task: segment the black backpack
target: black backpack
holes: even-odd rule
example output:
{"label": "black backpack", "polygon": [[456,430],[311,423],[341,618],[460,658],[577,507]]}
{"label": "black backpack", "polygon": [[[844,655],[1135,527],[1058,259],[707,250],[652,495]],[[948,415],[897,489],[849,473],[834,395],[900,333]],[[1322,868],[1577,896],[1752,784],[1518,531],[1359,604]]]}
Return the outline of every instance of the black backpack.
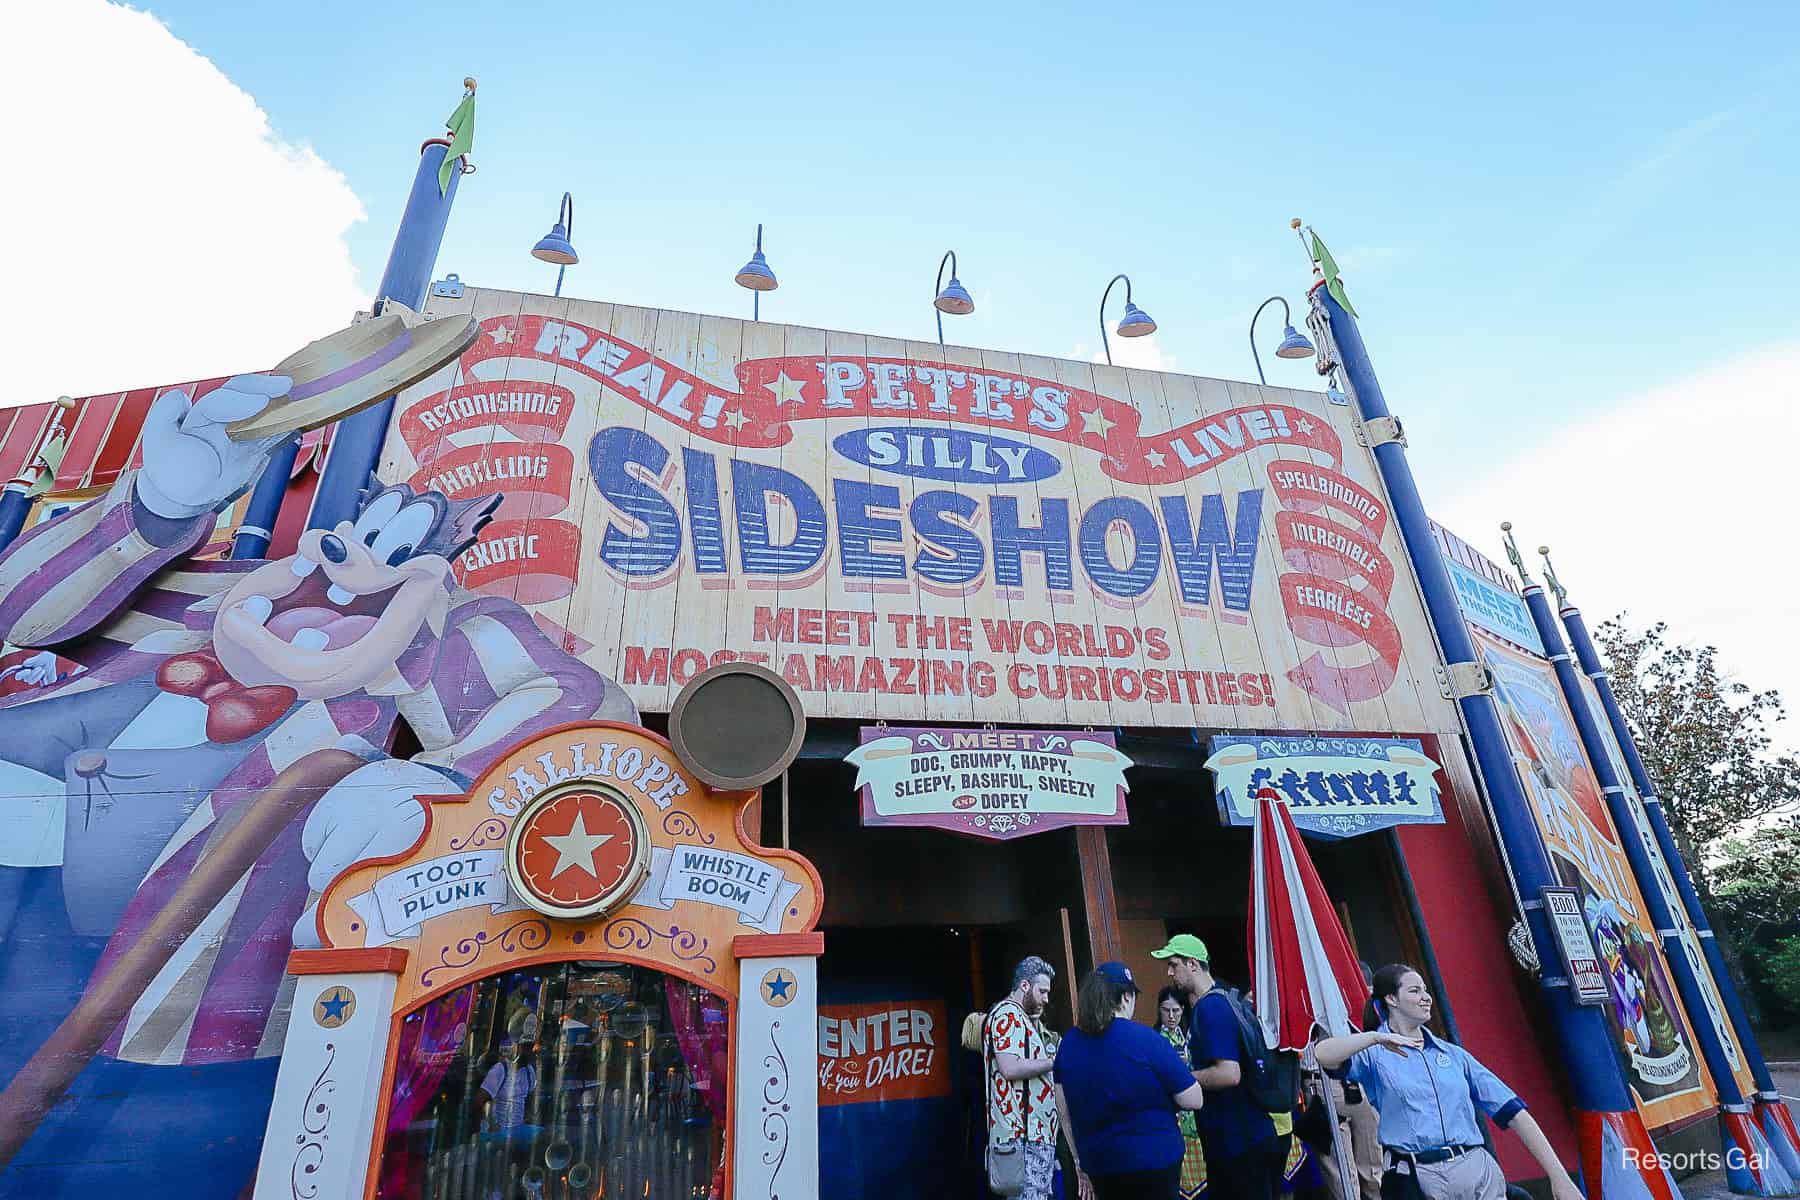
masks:
{"label": "black backpack", "polygon": [[1254,1010],[1237,990],[1216,984],[1215,989],[1226,998],[1238,1026],[1241,1074],[1241,1082],[1252,1102],[1259,1110],[1270,1113],[1288,1113],[1295,1107],[1299,1097],[1299,1055],[1291,1050],[1274,1050],[1267,1047],[1260,1022]]}

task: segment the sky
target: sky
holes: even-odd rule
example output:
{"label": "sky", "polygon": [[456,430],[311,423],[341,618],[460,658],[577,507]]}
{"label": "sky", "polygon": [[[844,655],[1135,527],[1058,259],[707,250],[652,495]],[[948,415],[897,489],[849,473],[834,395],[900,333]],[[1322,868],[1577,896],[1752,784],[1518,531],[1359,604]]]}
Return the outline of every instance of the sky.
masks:
{"label": "sky", "polygon": [[[463,181],[437,268],[484,286],[550,291],[555,271],[527,254],[571,191],[579,253],[566,294],[694,311],[747,315],[750,297],[731,282],[760,222],[781,290],[764,298],[765,319],[898,336],[931,337],[934,272],[951,248],[978,310],[945,323],[953,342],[1084,359],[1098,354],[1097,304],[1106,281],[1123,270],[1159,333],[1114,348],[1121,362],[1253,380],[1246,326],[1269,294],[1300,304],[1310,275],[1287,221],[1305,218],[1336,253],[1390,405],[1405,423],[1413,466],[1432,514],[1498,559],[1497,523],[1510,518],[1528,549],[1549,542],[1562,576],[1593,621],[1624,609],[1636,623],[1666,620],[1679,640],[1714,643],[1741,679],[1800,699],[1799,571],[1785,545],[1800,360],[1786,229],[1800,180],[1800,8],[1778,4],[1549,6],[1487,15],[1462,6],[1374,4],[1315,11],[1248,6],[936,5],[438,5],[157,3],[137,10],[93,0],[6,0],[15,54],[0,75],[8,128],[8,287],[0,319],[19,355],[0,405],[261,368],[368,305],[424,138],[439,134],[467,73],[480,79],[474,174]],[[1310,363],[1273,360],[1279,305],[1258,328],[1270,382],[1316,387]]]}

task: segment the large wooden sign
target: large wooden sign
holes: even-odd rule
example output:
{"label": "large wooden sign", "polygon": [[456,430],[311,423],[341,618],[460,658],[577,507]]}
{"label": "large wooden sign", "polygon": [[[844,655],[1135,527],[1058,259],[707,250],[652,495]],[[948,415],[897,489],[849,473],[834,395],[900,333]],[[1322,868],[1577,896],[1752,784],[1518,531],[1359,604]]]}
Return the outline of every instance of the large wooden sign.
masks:
{"label": "large wooden sign", "polygon": [[641,729],[598,721],[567,726],[521,744],[485,771],[466,795],[422,797],[428,822],[416,845],[400,855],[360,863],[331,883],[319,907],[319,933],[328,949],[395,947],[409,951],[394,1003],[396,1011],[500,968],[565,958],[630,960],[651,965],[732,997],[740,987],[730,948],[737,935],[799,932],[812,928],[823,904],[816,872],[801,856],[750,842],[740,820],[752,793],[710,793],[678,763],[665,741]]}
{"label": "large wooden sign", "polygon": [[741,658],[767,665],[793,684],[811,716],[963,723],[1450,731],[1457,721],[1432,680],[1432,645],[1386,501],[1347,410],[1314,393],[614,305],[470,289],[458,300],[435,300],[431,315],[473,313],[482,333],[459,363],[402,394],[380,472],[462,499],[501,493],[496,522],[456,566],[466,587],[514,599],[648,711],[665,711],[681,686],[709,665]]}

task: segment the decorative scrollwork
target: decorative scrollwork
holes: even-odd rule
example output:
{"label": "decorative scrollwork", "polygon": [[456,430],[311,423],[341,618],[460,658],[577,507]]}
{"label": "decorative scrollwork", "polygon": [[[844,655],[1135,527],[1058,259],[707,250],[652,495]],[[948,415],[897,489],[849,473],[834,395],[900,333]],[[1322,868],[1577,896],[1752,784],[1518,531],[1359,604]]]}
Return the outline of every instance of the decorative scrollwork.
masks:
{"label": "decorative scrollwork", "polygon": [[489,845],[502,841],[507,835],[508,825],[497,817],[491,817],[484,820],[463,838],[452,838],[449,843],[449,850],[456,851]]}
{"label": "decorative scrollwork", "polygon": [[665,833],[674,838],[697,837],[701,843],[709,846],[716,843],[715,835],[703,832],[698,823],[690,814],[680,809],[672,809],[664,815],[662,824]]}
{"label": "decorative scrollwork", "polygon": [[764,1104],[773,1105],[786,1102],[791,1086],[788,1067],[777,1037],[781,1024],[780,1020],[773,1020],[769,1032],[772,1053],[764,1056],[763,1065],[773,1073],[765,1081],[763,1089]]}
{"label": "decorative scrollwork", "polygon": [[425,970],[419,978],[419,985],[429,987],[440,972],[459,970],[473,964],[491,947],[498,946],[504,954],[513,954],[540,949],[548,943],[551,932],[549,922],[541,918],[529,918],[517,922],[493,934],[481,930],[441,950],[439,963]]}
{"label": "decorative scrollwork", "polygon": [[290,1168],[290,1192],[294,1200],[311,1200],[318,1192],[318,1183],[310,1178],[317,1173],[325,1158],[326,1130],[332,1120],[332,1111],[328,1099],[336,1084],[328,1077],[335,1060],[335,1043],[326,1042],[326,1060],[303,1102],[301,1117],[303,1132],[295,1137],[298,1148]]}
{"label": "decorative scrollwork", "polygon": [[605,925],[603,940],[613,950],[649,950],[660,940],[668,943],[670,953],[679,960],[701,966],[705,973],[712,974],[717,970],[717,962],[706,953],[709,943],[707,938],[671,923],[665,931],[637,918],[618,918]]}
{"label": "decorative scrollwork", "polygon": [[762,1132],[768,1145],[761,1156],[763,1164],[772,1167],[769,1177],[767,1194],[770,1200],[780,1200],[776,1187],[788,1153],[790,1132],[787,1114],[791,1108],[787,1102],[791,1089],[790,1071],[778,1039],[781,1021],[773,1020],[769,1029],[770,1053],[764,1055],[763,1065],[770,1073],[764,1082],[762,1092]]}

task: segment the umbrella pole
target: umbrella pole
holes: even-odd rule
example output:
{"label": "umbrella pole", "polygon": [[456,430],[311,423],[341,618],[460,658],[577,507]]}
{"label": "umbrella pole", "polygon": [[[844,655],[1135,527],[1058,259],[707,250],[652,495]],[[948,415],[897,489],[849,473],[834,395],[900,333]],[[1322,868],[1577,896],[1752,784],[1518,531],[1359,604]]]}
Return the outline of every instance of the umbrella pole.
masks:
{"label": "umbrella pole", "polygon": [[1303,1066],[1319,1075],[1321,1085],[1320,1089],[1330,1123],[1333,1153],[1340,1182],[1341,1200],[1355,1200],[1360,1194],[1360,1180],[1352,1154],[1345,1144],[1331,1085],[1331,1080],[1319,1066],[1309,1045]]}

